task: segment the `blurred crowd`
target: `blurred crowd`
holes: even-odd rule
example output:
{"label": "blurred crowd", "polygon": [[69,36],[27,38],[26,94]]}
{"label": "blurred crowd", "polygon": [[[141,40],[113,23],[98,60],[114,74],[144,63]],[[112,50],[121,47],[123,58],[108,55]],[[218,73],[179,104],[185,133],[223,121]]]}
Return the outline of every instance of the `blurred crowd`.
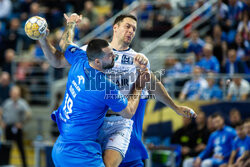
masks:
{"label": "blurred crowd", "polygon": [[[248,167],[250,158],[250,119],[248,118],[243,119],[240,111],[236,108],[232,108],[227,115],[221,112],[214,112],[209,115],[200,109],[197,117],[194,121],[188,118],[183,118],[183,126],[173,133],[165,137],[155,136],[146,136],[145,139],[150,150],[157,150],[157,148],[168,150],[173,150],[175,153],[175,162],[176,166],[191,167],[210,167],[214,166],[219,167]],[[168,164],[159,155],[158,159],[153,159],[153,165]],[[160,131],[165,130],[159,125]],[[166,160],[171,162],[171,157]]]}
{"label": "blurred crowd", "polygon": [[[250,22],[249,18],[250,14],[249,5],[250,7],[250,1],[244,0],[218,0],[217,4],[216,13],[214,17],[205,23],[210,27],[208,32],[202,37],[200,36],[199,29],[191,31],[187,34],[188,40],[184,42],[183,47],[179,51],[183,53],[192,53],[195,57],[189,56],[181,59],[171,56],[167,57],[165,64],[166,65],[165,82],[166,86],[176,86],[184,89],[175,91],[175,96],[182,100],[243,100],[247,100],[249,95],[250,89],[249,83],[250,77],[246,76],[250,74]],[[194,19],[190,24],[190,26],[206,15],[202,15]],[[191,79],[182,79],[189,74],[193,74]],[[202,1],[198,0],[194,7],[198,6]],[[225,77],[220,77],[222,73]],[[187,30],[188,33],[188,27],[185,27]]]}

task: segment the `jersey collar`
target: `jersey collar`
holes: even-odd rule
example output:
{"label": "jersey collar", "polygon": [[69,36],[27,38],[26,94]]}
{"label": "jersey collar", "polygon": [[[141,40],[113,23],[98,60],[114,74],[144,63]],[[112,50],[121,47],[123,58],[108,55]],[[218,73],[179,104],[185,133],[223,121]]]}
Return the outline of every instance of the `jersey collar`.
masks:
{"label": "jersey collar", "polygon": [[129,47],[128,49],[124,50],[117,50],[113,48],[113,51],[128,51],[132,48]]}

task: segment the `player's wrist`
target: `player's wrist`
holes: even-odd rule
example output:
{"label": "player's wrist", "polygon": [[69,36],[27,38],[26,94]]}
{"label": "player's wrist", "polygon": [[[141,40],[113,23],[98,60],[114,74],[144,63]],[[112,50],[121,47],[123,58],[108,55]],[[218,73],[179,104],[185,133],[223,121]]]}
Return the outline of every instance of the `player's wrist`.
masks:
{"label": "player's wrist", "polygon": [[76,22],[74,21],[69,21],[68,20],[67,25],[70,25],[75,26],[76,24]]}

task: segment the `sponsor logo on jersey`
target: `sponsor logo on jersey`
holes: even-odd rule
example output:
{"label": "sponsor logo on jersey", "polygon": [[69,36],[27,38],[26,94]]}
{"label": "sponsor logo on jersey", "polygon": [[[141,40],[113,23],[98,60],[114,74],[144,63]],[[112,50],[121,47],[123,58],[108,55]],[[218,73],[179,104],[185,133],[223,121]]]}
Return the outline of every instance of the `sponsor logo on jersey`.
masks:
{"label": "sponsor logo on jersey", "polygon": [[133,57],[131,57],[127,55],[124,54],[122,55],[121,64],[127,64],[132,65],[133,63]]}
{"label": "sponsor logo on jersey", "polygon": [[76,51],[76,47],[72,47],[70,50],[71,53],[74,53]]}

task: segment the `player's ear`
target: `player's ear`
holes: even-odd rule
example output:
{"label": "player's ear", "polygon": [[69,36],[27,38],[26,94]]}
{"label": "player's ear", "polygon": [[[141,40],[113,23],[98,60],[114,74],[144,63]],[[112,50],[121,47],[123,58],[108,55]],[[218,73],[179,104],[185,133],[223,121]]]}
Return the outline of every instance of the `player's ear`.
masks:
{"label": "player's ear", "polygon": [[96,65],[100,65],[101,63],[100,59],[95,59],[95,63]]}
{"label": "player's ear", "polygon": [[115,32],[117,30],[118,26],[116,23],[113,27],[113,31]]}

